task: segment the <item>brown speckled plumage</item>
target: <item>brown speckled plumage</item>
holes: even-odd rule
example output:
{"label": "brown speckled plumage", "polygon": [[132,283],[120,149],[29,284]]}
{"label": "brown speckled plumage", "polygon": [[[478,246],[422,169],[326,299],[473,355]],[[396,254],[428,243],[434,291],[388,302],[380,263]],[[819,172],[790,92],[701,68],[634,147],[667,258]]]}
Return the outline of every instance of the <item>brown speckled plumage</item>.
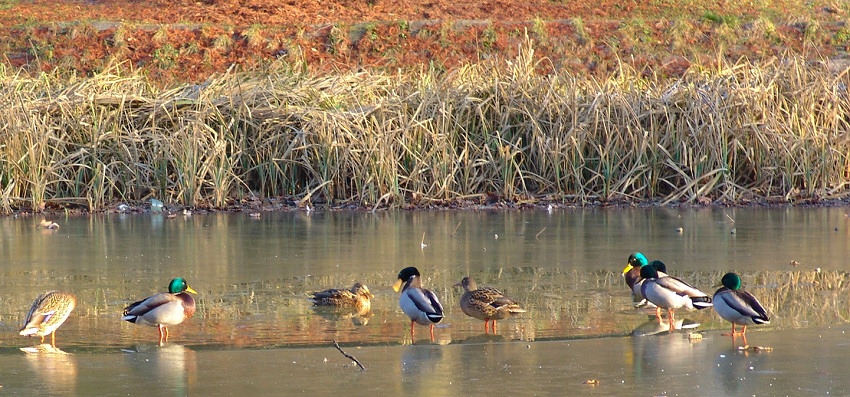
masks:
{"label": "brown speckled plumage", "polygon": [[366,312],[370,310],[371,303],[370,300],[374,297],[366,286],[358,282],[353,285],[350,289],[329,289],[317,292],[313,292],[311,299],[315,305],[320,306],[349,307],[361,312]]}
{"label": "brown speckled plumage", "polygon": [[75,307],[76,303],[76,299],[75,295],[69,293],[58,291],[47,291],[36,298],[31,307],[27,315],[24,326],[20,329],[20,335],[29,336],[40,336],[42,343],[46,335],[51,335],[51,343],[55,343],[55,332],[65,321]]}
{"label": "brown speckled plumage", "polygon": [[488,322],[493,321],[493,331],[495,334],[495,328],[496,320],[504,319],[516,314],[526,312],[512,299],[507,297],[495,288],[489,287],[478,288],[474,280],[470,277],[466,277],[455,286],[462,286],[465,291],[461,298],[460,305],[463,312],[467,315],[485,321],[485,332],[487,332]]}

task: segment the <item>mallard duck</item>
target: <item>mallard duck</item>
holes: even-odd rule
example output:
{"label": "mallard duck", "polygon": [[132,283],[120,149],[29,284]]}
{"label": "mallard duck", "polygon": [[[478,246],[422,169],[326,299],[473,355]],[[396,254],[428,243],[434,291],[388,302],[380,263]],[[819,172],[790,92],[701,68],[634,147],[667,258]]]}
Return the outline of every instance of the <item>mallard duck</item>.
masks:
{"label": "mallard duck", "polygon": [[159,293],[133,303],[124,309],[122,320],[144,325],[157,326],[159,330],[159,343],[161,347],[168,337],[167,326],[179,324],[194,315],[196,308],[194,298],[188,293],[197,294],[182,277],[177,277],[170,281],[167,293]]}
{"label": "mallard duck", "polygon": [[[640,269],[644,266],[648,265],[647,258],[640,252],[635,252],[629,256],[627,264],[622,273],[625,280],[628,286],[632,291],[633,295],[633,301],[636,302],[635,307],[641,307],[647,304],[647,302],[640,292],[640,281],[642,281],[640,274]],[[652,261],[653,264],[658,272],[660,278],[667,276],[666,271],[666,265],[660,261]]]}
{"label": "mallard duck", "polygon": [[[635,283],[633,287],[633,300],[639,302],[635,304],[635,307],[641,307],[646,306],[651,307],[655,307],[655,311],[656,317],[661,318],[661,308],[648,301],[642,291],[642,286],[645,279],[640,277]],[[666,273],[666,265],[659,260],[654,260],[643,267],[651,267],[655,269],[659,278],[668,276]]]}
{"label": "mallard duck", "polygon": [[492,319],[492,329],[494,335],[496,332],[496,321],[507,318],[515,314],[522,313],[526,311],[520,307],[519,304],[496,289],[491,287],[478,288],[475,282],[471,277],[467,276],[462,279],[463,280],[454,286],[462,286],[465,291],[460,300],[460,305],[463,312],[468,316],[485,321],[485,334],[488,333],[488,324]]}
{"label": "mallard duck", "polygon": [[313,303],[318,306],[329,306],[351,308],[359,312],[368,312],[370,309],[370,300],[374,297],[366,286],[356,281],[350,290],[342,289],[328,289],[321,291],[311,293]]}
{"label": "mallard duck", "polygon": [[640,278],[640,268],[648,264],[647,258],[640,252],[635,252],[630,255],[627,261],[627,266],[623,270],[622,274],[630,290],[633,290],[635,284]]}
{"label": "mallard duck", "polygon": [[[421,288],[421,279],[419,271],[414,267],[407,267],[398,273],[398,278],[392,288],[397,292],[401,289],[401,293],[399,297],[399,304],[404,313],[411,319],[411,337],[414,337],[414,322],[423,325],[429,325],[431,340],[435,340],[433,331],[435,323],[439,323],[443,318],[443,308],[436,295],[432,291]],[[404,282],[403,289],[401,287]]]}
{"label": "mallard duck", "polygon": [[51,338],[51,346],[55,346],[55,332],[66,320],[75,307],[76,303],[76,298],[73,294],[54,290],[45,292],[38,296],[33,303],[25,319],[25,324],[21,329],[19,333],[24,336],[40,336],[42,344],[46,335],[50,334]]}
{"label": "mallard duck", "polygon": [[758,300],[750,293],[741,289],[741,278],[736,274],[731,272],[724,275],[721,280],[723,286],[714,293],[713,300],[715,311],[724,319],[732,323],[732,333],[723,335],[727,335],[736,336],[735,325],[742,325],[743,328],[739,335],[745,335],[746,331],[748,325],[763,324],[767,324],[771,321],[765,310]]}
{"label": "mallard duck", "polygon": [[[672,310],[684,307],[688,309],[703,309],[712,306],[712,302],[711,297],[685,282],[675,277],[669,276],[659,277],[658,270],[653,266],[643,266],[641,269],[641,277],[645,279],[641,284],[641,293],[647,300],[660,308],[664,308],[668,309],[668,320],[670,331],[674,330],[674,314]],[[660,311],[656,313],[660,319]]]}

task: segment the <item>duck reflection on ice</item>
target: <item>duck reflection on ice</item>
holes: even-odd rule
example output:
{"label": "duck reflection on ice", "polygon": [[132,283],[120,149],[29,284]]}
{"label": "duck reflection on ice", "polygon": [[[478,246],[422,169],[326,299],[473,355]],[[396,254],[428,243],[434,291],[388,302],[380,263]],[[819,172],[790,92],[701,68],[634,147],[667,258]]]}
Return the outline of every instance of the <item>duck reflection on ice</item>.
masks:
{"label": "duck reflection on ice", "polygon": [[[643,337],[653,333],[646,333],[641,336],[632,338],[632,362],[636,377],[642,377],[646,375],[663,377],[678,371],[686,371],[695,365],[695,357],[702,357],[706,354],[705,349],[706,344],[696,340],[692,341],[685,334],[677,333],[669,333],[669,323],[662,321],[660,326],[657,319],[653,319],[656,326],[667,330],[655,332],[654,337]],[[654,333],[655,329],[650,327],[647,322],[645,331]],[[684,320],[686,328],[696,326]],[[677,327],[683,327],[677,322],[673,324]]]}
{"label": "duck reflection on ice", "polygon": [[457,342],[461,344],[467,344],[465,345],[474,344],[478,344],[490,342],[506,342],[504,343],[511,341],[506,337],[501,335],[493,334],[481,334],[479,335],[472,336]]}
{"label": "duck reflection on ice", "polygon": [[312,308],[313,312],[331,322],[334,322],[345,319],[350,319],[353,325],[358,326],[364,326],[368,324],[370,318],[374,316],[374,313],[368,309],[364,310],[348,307],[313,306]]}
{"label": "duck reflection on ice", "polygon": [[[632,331],[632,336],[646,336],[655,335],[667,332],[670,332],[669,326],[668,322],[653,315],[649,317],[647,321],[641,324]],[[701,324],[688,319],[676,319],[673,324],[675,330],[692,329],[696,328]]]}
{"label": "duck reflection on ice", "polygon": [[161,389],[151,391],[150,395],[163,394],[170,394],[174,391],[178,391],[185,395],[189,393],[189,386],[195,383],[197,371],[195,351],[178,344],[170,343],[161,347],[154,345],[139,345],[132,349],[122,349],[126,354],[127,361],[132,370],[131,374],[147,379],[146,383],[150,383],[149,379],[156,379],[156,387]]}
{"label": "duck reflection on ice", "polygon": [[[400,358],[400,373],[398,377],[398,389],[390,394],[397,395],[452,395],[445,389],[449,383],[445,380],[455,372],[455,368],[451,365],[453,354],[444,346],[427,344],[429,345],[412,345],[404,346]],[[448,354],[448,361],[443,355]]]}
{"label": "duck reflection on ice", "polygon": [[26,361],[45,387],[48,395],[57,395],[74,394],[76,389],[77,379],[77,365],[75,356],[67,353],[59,349],[46,343],[35,346],[23,348],[19,349],[25,353]]}
{"label": "duck reflection on ice", "polygon": [[433,371],[435,366],[442,360],[443,346],[437,345],[411,345],[405,347],[401,357],[401,363],[402,373],[407,376],[417,377],[428,374]]}

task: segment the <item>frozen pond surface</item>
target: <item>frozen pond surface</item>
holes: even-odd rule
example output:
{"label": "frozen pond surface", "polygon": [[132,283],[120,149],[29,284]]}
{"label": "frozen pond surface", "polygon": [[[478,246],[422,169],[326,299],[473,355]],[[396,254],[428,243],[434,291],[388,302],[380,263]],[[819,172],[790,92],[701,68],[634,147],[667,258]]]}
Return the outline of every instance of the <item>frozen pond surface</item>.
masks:
{"label": "frozen pond surface", "polygon": [[[497,338],[476,338],[443,346],[430,344],[342,347],[367,367],[363,372],[332,347],[253,349],[181,345],[172,342],[161,348],[149,344],[130,349],[69,350],[65,353],[23,353],[13,348],[0,352],[0,377],[3,383],[2,394],[45,395],[267,395],[328,395],[346,390],[355,395],[375,394],[451,396],[491,389],[505,395],[625,395],[656,396],[848,395],[850,383],[845,373],[850,346],[846,326],[832,328],[753,332],[748,337],[750,345],[771,346],[773,351],[745,352],[734,347],[731,339],[709,331],[701,341],[692,341],[680,333],[638,337],[618,337],[536,342],[507,341]],[[585,384],[590,380],[598,381],[597,385]]]}
{"label": "frozen pond surface", "polygon": [[[39,218],[1,218],[0,232],[0,394],[45,395],[208,395],[375,392],[451,395],[487,390],[515,394],[655,395],[847,395],[849,381],[842,376],[847,352],[848,283],[846,271],[850,248],[846,208],[825,209],[573,210],[506,212],[329,213],[273,213],[254,219],[242,214],[217,214],[169,217],[145,214],[52,219],[61,226],[57,231],[37,228]],[[769,351],[738,351],[731,338],[719,335],[729,327],[710,311],[680,313],[704,338],[688,339],[689,331],[661,332],[644,311],[634,309],[620,274],[630,253],[637,250],[666,262],[670,271],[712,294],[723,272],[740,272],[746,288],[759,297],[774,317],[770,326],[749,328],[748,344],[773,348]],[[122,308],[136,299],[164,290],[169,279],[182,275],[197,292],[198,313],[183,324],[171,328],[170,342],[156,347],[157,329],[119,321]],[[441,297],[448,317],[436,330],[436,342],[429,342],[426,328],[419,326],[414,340],[391,286],[400,268],[412,265],[423,271],[423,283]],[[482,285],[494,285],[520,302],[529,312],[500,322],[497,336],[484,336],[481,321],[466,317],[457,306],[462,291],[451,286],[470,274]],[[58,288],[78,295],[78,307],[58,333],[55,350],[16,334],[33,299],[44,290]],[[349,286],[355,281],[365,282],[376,296],[368,316],[347,315],[314,309],[306,298],[309,291]],[[334,339],[368,368],[362,372],[330,345]]]}

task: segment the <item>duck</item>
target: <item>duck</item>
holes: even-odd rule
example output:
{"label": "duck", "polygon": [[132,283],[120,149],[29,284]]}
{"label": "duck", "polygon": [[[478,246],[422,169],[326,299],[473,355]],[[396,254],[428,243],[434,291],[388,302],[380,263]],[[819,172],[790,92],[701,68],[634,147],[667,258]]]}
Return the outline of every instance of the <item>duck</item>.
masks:
{"label": "duck", "polygon": [[52,230],[58,230],[60,226],[55,222],[50,221],[46,219],[43,219],[39,224],[39,226],[45,229]]}
{"label": "duck", "polygon": [[[649,265],[647,258],[640,252],[635,252],[629,256],[627,264],[622,273],[627,285],[633,294],[633,301],[636,302],[635,307],[643,307],[648,303],[644,297],[640,294],[640,283],[642,279],[640,275],[640,269],[644,266]],[[656,268],[660,277],[665,277],[667,272],[665,264],[658,260],[651,262]]]}
{"label": "duck", "polygon": [[371,299],[375,297],[369,290],[367,286],[356,281],[350,289],[328,289],[321,291],[311,293],[311,299],[314,305],[319,306],[329,306],[343,308],[350,308],[359,313],[365,313],[371,310]]}
{"label": "duck", "polygon": [[443,307],[435,293],[430,290],[422,288],[421,281],[421,275],[417,268],[413,267],[408,267],[403,269],[399,272],[398,277],[393,286],[394,291],[401,292],[399,296],[399,304],[402,310],[411,319],[411,338],[415,336],[414,329],[414,323],[422,325],[429,325],[431,340],[434,341],[434,324],[439,323],[444,317]]}
{"label": "duck", "polygon": [[197,294],[181,276],[171,280],[168,287],[168,292],[159,293],[133,303],[126,307],[123,312],[122,320],[138,324],[159,327],[159,344],[161,347],[168,338],[168,325],[177,325],[190,318],[194,315],[196,308],[194,298],[189,294]]}
{"label": "duck", "polygon": [[[644,279],[640,286],[641,294],[650,302],[660,308],[664,308],[668,310],[668,322],[670,331],[674,331],[674,309],[684,308],[701,310],[712,306],[712,299],[706,294],[682,280],[668,275],[660,278],[658,270],[655,266],[642,266],[640,276]],[[658,310],[655,315],[660,318],[660,310]]]}
{"label": "duck", "polygon": [[[750,293],[741,289],[742,285],[740,277],[736,273],[730,272],[724,275],[721,279],[722,287],[717,290],[713,296],[714,309],[721,318],[732,323],[732,329],[731,333],[723,334],[725,336],[745,335],[748,325],[765,324],[770,324],[770,319],[764,308],[757,299],[757,298]],[[740,325],[744,327],[741,332],[736,334],[735,325]]]}
{"label": "duck", "polygon": [[40,343],[44,344],[44,337],[49,334],[51,337],[51,346],[55,348],[55,332],[66,320],[75,307],[77,302],[75,294],[55,290],[51,290],[43,293],[36,298],[31,307],[26,317],[24,326],[20,329],[19,334],[23,336],[38,336],[42,338]]}
{"label": "duck", "polygon": [[492,319],[492,331],[495,336],[496,332],[496,321],[510,317],[517,314],[526,312],[517,302],[505,295],[497,289],[490,287],[479,288],[472,277],[466,276],[454,287],[463,287],[465,291],[461,297],[460,304],[462,311],[468,316],[485,321],[485,334],[488,334],[488,325]]}
{"label": "duck", "polygon": [[[644,306],[651,307],[655,307],[655,311],[656,317],[661,318],[661,308],[648,301],[642,291],[642,285],[646,279],[640,277],[635,283],[633,287],[633,301],[638,301],[635,305],[636,309]],[[669,276],[666,272],[666,266],[661,260],[654,260],[644,267],[651,267],[655,269],[659,278]]]}

